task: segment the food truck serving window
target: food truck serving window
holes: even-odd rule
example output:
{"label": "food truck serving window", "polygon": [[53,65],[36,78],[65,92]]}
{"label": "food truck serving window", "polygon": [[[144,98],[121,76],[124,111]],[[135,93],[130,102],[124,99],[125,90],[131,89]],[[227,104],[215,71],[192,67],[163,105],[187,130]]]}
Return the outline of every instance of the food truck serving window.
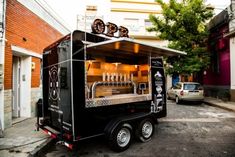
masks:
{"label": "food truck serving window", "polygon": [[[107,105],[112,105],[126,103],[130,103],[134,102],[150,100],[151,98],[151,94],[148,83],[150,82],[150,73],[149,60],[150,56],[143,54],[138,50],[140,55],[136,55],[135,48],[132,50],[125,50],[118,48],[117,44],[115,50],[115,43],[113,48],[99,46],[90,48],[88,46],[86,53],[87,58],[86,63],[86,107],[95,107]],[[145,85],[145,88],[142,86]],[[138,84],[142,84],[141,86]]]}
{"label": "food truck serving window", "polygon": [[[138,64],[138,60],[135,60],[136,64],[132,64],[131,59],[130,60],[131,64],[127,64],[127,59],[123,62],[122,58],[116,58],[116,62],[110,62],[111,60],[101,56],[94,56],[92,60],[87,60],[86,63],[87,77],[86,92],[87,104],[86,102],[87,107],[93,107],[107,105],[111,105],[130,102],[136,101],[147,100],[146,96],[150,97],[149,94],[150,93],[148,88],[141,88],[138,86],[139,82],[149,82],[149,75],[142,75],[141,71],[149,71],[149,67],[147,63],[147,59],[145,59],[146,63]],[[138,95],[139,97],[140,100],[138,100]]]}

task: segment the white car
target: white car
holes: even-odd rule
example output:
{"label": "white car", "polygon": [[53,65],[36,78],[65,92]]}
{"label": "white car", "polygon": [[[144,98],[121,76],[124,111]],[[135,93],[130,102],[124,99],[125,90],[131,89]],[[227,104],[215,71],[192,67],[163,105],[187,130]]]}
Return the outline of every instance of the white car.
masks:
{"label": "white car", "polygon": [[191,101],[202,102],[204,99],[204,91],[200,83],[194,82],[178,82],[175,86],[171,87],[167,92],[168,99],[175,99],[176,103],[178,104],[182,101]]}

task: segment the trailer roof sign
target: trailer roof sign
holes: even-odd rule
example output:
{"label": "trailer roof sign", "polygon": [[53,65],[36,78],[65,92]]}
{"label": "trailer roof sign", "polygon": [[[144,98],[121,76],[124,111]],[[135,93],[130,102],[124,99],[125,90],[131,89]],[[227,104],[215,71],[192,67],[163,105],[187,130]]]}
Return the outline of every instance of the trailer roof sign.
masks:
{"label": "trailer roof sign", "polygon": [[[129,37],[128,32],[129,34],[129,32],[127,28],[122,26],[118,27],[116,24],[109,22],[105,25],[105,23],[100,19],[95,19],[91,27],[92,29],[92,33],[97,34],[103,34],[109,37]],[[119,32],[118,36],[114,36],[114,34],[117,32]],[[107,28],[106,33],[104,33],[105,31],[105,27]]]}

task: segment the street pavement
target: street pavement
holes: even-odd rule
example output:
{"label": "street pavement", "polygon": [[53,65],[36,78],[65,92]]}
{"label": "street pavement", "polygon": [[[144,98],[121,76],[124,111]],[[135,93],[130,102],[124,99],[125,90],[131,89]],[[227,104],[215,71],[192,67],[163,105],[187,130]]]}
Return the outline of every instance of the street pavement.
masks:
{"label": "street pavement", "polygon": [[36,124],[36,118],[30,118],[22,121],[13,125],[12,127],[5,130],[4,131],[4,138],[0,138],[0,157],[26,157],[28,156],[43,145],[49,140],[49,138],[46,134],[41,131],[36,131],[35,122]]}
{"label": "street pavement", "polygon": [[62,145],[54,145],[49,150],[44,153],[44,157],[52,157],[56,156],[65,157],[73,156],[86,157],[95,157],[93,156],[102,157],[235,157],[235,113],[230,111],[204,104],[197,104],[187,103],[176,105],[174,101],[168,101],[168,114],[166,118],[159,119],[159,123],[156,126],[155,135],[152,140],[146,143],[141,143],[133,140],[129,149],[121,153],[117,153],[110,150],[105,141],[102,137],[92,139],[80,142],[77,149],[73,151],[70,151]]}
{"label": "street pavement", "polygon": [[191,105],[186,103],[181,105],[177,105],[172,101],[168,101],[168,113],[167,117],[159,120],[159,123],[156,127],[156,131],[155,135],[151,141],[147,143],[139,143],[134,140],[131,146],[127,151],[120,153],[115,153],[111,151],[102,137],[88,140],[80,142],[77,149],[74,151],[69,151],[66,147],[58,145],[52,144],[50,142],[51,140],[46,134],[41,131],[37,132],[35,129],[36,118],[30,118],[13,125],[11,128],[4,130],[4,138],[0,138],[0,157],[14,157],[12,156],[22,157],[31,156],[35,154],[48,143],[50,144],[51,148],[49,151],[44,152],[44,157],[59,156],[101,156],[107,157],[126,156],[130,157],[135,156],[147,157],[156,156],[178,156],[182,157],[184,156],[188,157],[195,156],[222,156],[224,157],[235,156],[235,109],[234,111],[235,103],[233,102],[224,102],[220,100],[212,98],[206,98],[205,102],[210,105],[216,106],[217,107],[212,107],[205,104],[200,105],[196,104]]}
{"label": "street pavement", "polygon": [[210,97],[206,97],[204,101],[205,103],[213,106],[228,110],[235,112],[235,102],[227,101],[222,101],[222,100]]}

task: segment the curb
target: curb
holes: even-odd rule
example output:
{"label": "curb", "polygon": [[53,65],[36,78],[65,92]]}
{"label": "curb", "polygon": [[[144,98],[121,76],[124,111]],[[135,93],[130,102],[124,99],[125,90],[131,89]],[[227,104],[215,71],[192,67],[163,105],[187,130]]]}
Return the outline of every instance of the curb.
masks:
{"label": "curb", "polygon": [[50,148],[51,144],[55,142],[55,140],[51,138],[48,139],[44,142],[35,148],[33,151],[29,152],[29,153],[28,157],[37,157],[41,156],[41,154]]}
{"label": "curb", "polygon": [[220,108],[226,110],[230,111],[235,112],[235,110],[221,105],[218,105],[214,103],[206,101],[204,101],[204,103],[209,105],[212,106]]}

